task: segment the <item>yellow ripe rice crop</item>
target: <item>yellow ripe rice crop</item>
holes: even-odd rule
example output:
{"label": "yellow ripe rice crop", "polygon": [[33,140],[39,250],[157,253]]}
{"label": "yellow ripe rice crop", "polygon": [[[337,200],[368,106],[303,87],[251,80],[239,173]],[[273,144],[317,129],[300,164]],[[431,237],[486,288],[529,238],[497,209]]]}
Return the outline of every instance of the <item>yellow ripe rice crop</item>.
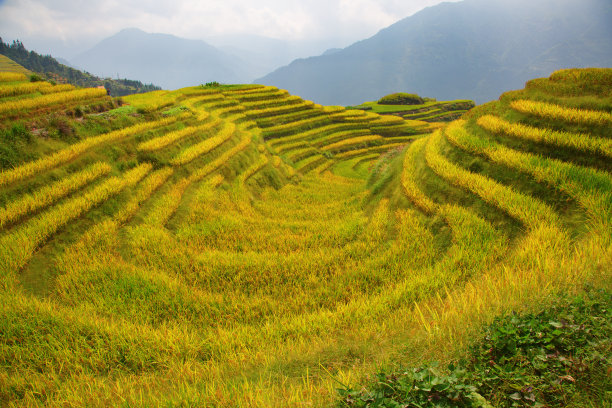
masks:
{"label": "yellow ripe rice crop", "polygon": [[374,141],[384,139],[378,135],[367,135],[348,139],[345,139],[335,143],[327,145],[322,147],[321,150],[326,151],[332,151],[341,149],[346,147],[368,143]]}
{"label": "yellow ripe rice crop", "polygon": [[140,111],[145,112],[153,112],[172,105],[175,103],[180,94],[162,90],[141,94],[135,94],[123,97],[125,101]]}
{"label": "yellow ripe rice crop", "polygon": [[281,165],[282,161],[281,157],[276,155],[272,157],[272,165],[277,168]]}
{"label": "yellow ripe rice crop", "polygon": [[53,86],[47,82],[24,82],[20,83],[7,85],[0,85],[0,97],[7,97],[20,95],[32,93],[41,91],[45,88],[50,88]]}
{"label": "yellow ripe rice crop", "polygon": [[201,180],[209,174],[216,170],[237,154],[242,151],[249,146],[252,140],[250,134],[245,134],[237,145],[222,154],[216,159],[202,167],[194,171],[190,176],[190,180],[194,182]]}
{"label": "yellow ripe rice crop", "polygon": [[268,143],[273,146],[285,144],[294,142],[300,140],[309,140],[315,137],[320,136],[327,134],[335,133],[346,130],[361,129],[360,125],[350,124],[339,124],[335,124],[329,125],[319,127],[291,136],[282,137],[282,138],[271,139]]}
{"label": "yellow ripe rice crop", "polygon": [[25,195],[14,201],[9,203],[6,207],[0,209],[0,228],[26,215],[49,205],[61,198],[77,190],[83,186],[103,175],[110,173],[112,167],[106,163],[97,163],[77,173],[76,173],[47,186],[41,188],[33,193]]}
{"label": "yellow ripe rice crop", "polygon": [[320,155],[313,155],[297,163],[296,164],[296,168],[297,170],[302,172],[306,169],[310,169],[314,167],[326,159],[324,156]]}
{"label": "yellow ripe rice crop", "polygon": [[238,99],[242,102],[253,101],[259,101],[275,99],[281,97],[287,96],[289,95],[288,91],[284,90],[266,90],[262,91],[258,91],[250,93],[236,94],[230,95],[237,99]]}
{"label": "yellow ripe rice crop", "polygon": [[293,95],[283,98],[278,98],[270,100],[264,101],[245,102],[241,105],[248,109],[258,109],[271,108],[275,106],[286,106],[303,101],[301,97]]}
{"label": "yellow ripe rice crop", "polygon": [[282,153],[286,151],[295,150],[293,149],[305,147],[310,145],[307,141],[301,140],[303,141],[299,141],[292,143],[284,144],[277,147],[276,150],[278,153]]}
{"label": "yellow ripe rice crop", "polygon": [[322,146],[327,144],[328,145],[333,143],[351,138],[360,137],[362,136],[371,135],[371,132],[367,129],[352,129],[347,131],[335,132],[325,135],[321,137],[311,138],[307,141],[312,145],[318,147]]}
{"label": "yellow ripe rice crop", "polygon": [[187,178],[183,178],[162,195],[158,197],[150,211],[145,215],[145,224],[153,226],[162,226],[166,224],[169,219],[174,213],[180,204],[184,192],[192,182],[192,181]]}
{"label": "yellow ripe rice crop", "polygon": [[95,257],[93,254],[97,249],[98,239],[102,236],[109,236],[117,230],[121,224],[129,220],[141,207],[142,203],[146,201],[173,173],[173,168],[167,167],[152,173],[139,183],[133,195],[121,209],[110,219],[102,221],[92,227],[75,243],[70,246],[58,261],[58,266],[68,272],[73,272],[83,267],[83,265]]}
{"label": "yellow ripe rice crop", "polygon": [[8,101],[0,102],[0,113],[25,110],[30,109],[34,109],[52,105],[80,101],[98,98],[106,96],[106,90],[94,88],[87,88],[66,92],[54,93],[34,98],[24,99],[13,101]]}
{"label": "yellow ripe rice crop", "polygon": [[327,116],[316,116],[298,121],[286,123],[286,124],[275,126],[270,127],[265,129],[264,134],[267,135],[271,135],[287,133],[293,131],[303,128],[311,127],[317,124],[319,124],[328,120]]}
{"label": "yellow ripe rice crop", "polygon": [[221,119],[216,119],[208,123],[198,126],[187,127],[183,129],[170,132],[156,138],[140,143],[137,148],[140,151],[156,151],[174,143],[179,140],[199,132],[204,132],[214,128],[221,123]]}
{"label": "yellow ripe rice crop", "polygon": [[240,184],[242,184],[268,164],[268,159],[266,155],[262,155],[259,160],[248,168],[242,173],[238,176],[238,180]]}
{"label": "yellow ripe rice crop", "polygon": [[57,152],[34,161],[26,163],[20,166],[0,173],[0,186],[15,182],[70,161],[87,151],[106,143],[115,142],[127,137],[152,129],[168,125],[177,121],[178,117],[169,117],[160,120],[142,123],[125,128],[89,138],[65,148]]}
{"label": "yellow ripe rice crop", "polygon": [[0,72],[0,82],[11,82],[22,81],[26,81],[27,79],[26,75],[21,73],[7,72]]}
{"label": "yellow ripe rice crop", "polygon": [[370,122],[370,125],[377,126],[382,126],[395,125],[404,124],[405,122],[406,121],[402,118],[398,116],[390,115],[379,115],[377,119]]}
{"label": "yellow ripe rice crop", "polygon": [[340,106],[323,106],[322,109],[324,113],[331,114],[336,114],[342,112],[344,112],[346,109],[344,107]]}
{"label": "yellow ripe rice crop", "polygon": [[376,152],[384,152],[397,147],[403,146],[407,143],[392,143],[360,149],[346,151],[341,153],[335,154],[335,158],[342,159],[346,159]]}
{"label": "yellow ripe rice crop", "polygon": [[141,182],[133,197],[132,196],[126,205],[122,207],[119,211],[113,218],[114,221],[118,223],[123,223],[130,219],[140,208],[141,204],[149,198],[153,192],[159,188],[173,174],[174,170],[170,167],[166,167],[152,173],[145,179]]}
{"label": "yellow ripe rice crop", "polygon": [[0,239],[0,273],[5,276],[14,273],[28,261],[35,251],[37,247],[69,221],[78,217],[85,212],[105,201],[125,188],[134,185],[148,173],[152,166],[148,164],[143,164],[125,173],[124,177],[113,177],[78,196],[70,199],[50,209],[25,223],[17,229]]}
{"label": "yellow ripe rice crop", "polygon": [[286,106],[282,106],[273,108],[267,108],[256,110],[250,110],[246,112],[247,117],[253,118],[270,116],[281,115],[289,113],[305,108],[313,108],[314,103],[310,101],[303,101],[303,102]]}
{"label": "yellow ripe rice crop", "polygon": [[245,109],[240,105],[236,104],[232,105],[231,105],[223,107],[212,109],[215,115],[220,116],[226,115],[234,113],[239,113],[244,112]]}
{"label": "yellow ripe rice crop", "polygon": [[76,89],[73,85],[69,84],[59,84],[49,87],[45,87],[40,89],[39,92],[43,94],[48,94],[64,92],[70,91]]}
{"label": "yellow ripe rice crop", "polygon": [[612,158],[612,139],[594,137],[590,135],[556,131],[545,128],[537,128],[516,123],[512,123],[495,116],[489,115],[481,116],[477,121],[478,125],[491,132],[499,134],[505,134],[513,137],[565,147],[569,147],[587,152],[597,153]]}
{"label": "yellow ripe rice crop", "polygon": [[448,126],[445,133],[449,141],[459,147],[470,152],[487,156],[491,160],[533,176],[537,181],[543,181],[555,186],[575,199],[589,212],[591,220],[595,222],[602,231],[610,229],[612,213],[612,178],[604,172],[597,170],[514,150],[488,139],[472,135],[465,127],[465,121],[457,121]]}
{"label": "yellow ripe rice crop", "polygon": [[409,200],[417,206],[421,210],[430,215],[436,212],[437,206],[418,186],[414,178],[414,174],[416,170],[414,163],[417,157],[421,155],[427,140],[425,137],[412,143],[406,152],[404,159],[401,180],[404,191]]}
{"label": "yellow ripe rice crop", "polygon": [[223,92],[225,93],[235,95],[248,95],[258,93],[271,92],[278,91],[278,88],[273,86],[268,86],[256,85],[245,89],[241,89],[229,90]]}
{"label": "yellow ripe rice crop", "polygon": [[235,124],[231,123],[226,123],[224,127],[214,136],[199,143],[189,147],[177,155],[170,163],[176,166],[187,164],[200,156],[209,152],[220,145],[229,140],[236,130]]}
{"label": "yellow ripe rice crop", "polygon": [[587,110],[583,109],[569,108],[549,103],[526,100],[515,100],[510,103],[511,108],[523,113],[549,119],[560,120],[572,123],[603,126],[608,125],[612,125],[612,114],[608,112]]}
{"label": "yellow ripe rice crop", "polygon": [[443,136],[441,131],[436,131],[428,140],[425,150],[425,156],[427,163],[432,169],[436,173],[453,184],[471,191],[486,201],[501,209],[524,224],[530,229],[534,229],[543,225],[558,225],[558,219],[553,210],[547,205],[533,197],[516,192],[511,188],[503,185],[485,176],[468,171],[454,164],[445,158],[440,152]]}
{"label": "yellow ripe rice crop", "polygon": [[[366,112],[362,110],[340,110],[339,112],[333,113],[330,114],[330,118],[335,119],[346,119],[356,117],[366,117]],[[335,109],[336,108],[332,108],[329,110],[334,111]],[[325,107],[323,110],[326,111]]]}

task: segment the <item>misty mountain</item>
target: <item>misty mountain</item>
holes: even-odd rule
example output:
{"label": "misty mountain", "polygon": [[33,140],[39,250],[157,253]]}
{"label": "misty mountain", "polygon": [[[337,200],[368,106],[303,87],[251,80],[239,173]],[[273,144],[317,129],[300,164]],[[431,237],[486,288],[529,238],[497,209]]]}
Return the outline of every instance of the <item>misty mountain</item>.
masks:
{"label": "misty mountain", "polygon": [[250,82],[254,77],[250,63],[238,57],[224,52],[201,40],[189,40],[166,34],[153,34],[132,28],[123,30],[99,43],[71,60],[72,64],[91,73],[105,77],[136,78],[144,82],[157,84],[166,89],[173,89],[215,81],[226,83]]}
{"label": "misty mountain", "polygon": [[[206,38],[207,42],[226,53],[232,55],[249,62],[250,77],[248,82],[267,74],[278,68],[288,64],[296,59],[320,54],[325,50],[338,45],[344,41],[340,39],[331,40],[319,40],[309,39],[305,40],[275,39],[262,36],[246,34],[238,34],[236,35],[224,35]],[[347,40],[344,44],[351,43]]]}
{"label": "misty mountain", "polygon": [[612,61],[612,2],[607,0],[466,0],[458,3],[444,3],[428,8],[385,29],[369,39],[361,41],[339,51],[296,61],[256,81],[268,85],[273,85],[319,103],[348,105],[376,99],[388,93],[403,91],[444,100],[463,98],[472,99],[480,103],[497,98],[504,91],[521,88],[528,79],[549,75],[554,70],[571,67],[611,67]]}

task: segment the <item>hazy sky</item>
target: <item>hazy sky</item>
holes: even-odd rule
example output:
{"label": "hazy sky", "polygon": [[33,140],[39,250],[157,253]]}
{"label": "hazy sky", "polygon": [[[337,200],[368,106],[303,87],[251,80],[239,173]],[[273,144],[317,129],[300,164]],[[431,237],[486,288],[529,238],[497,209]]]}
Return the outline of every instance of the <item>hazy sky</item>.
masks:
{"label": "hazy sky", "polygon": [[426,7],[441,3],[443,0],[172,0],[0,0],[0,35],[4,40],[22,39],[27,47],[44,51],[59,40],[63,46],[86,47],[127,27],[136,27],[149,32],[167,33],[191,39],[205,39],[209,37],[230,34],[253,34],[282,39],[300,40],[304,39],[327,40],[342,45],[371,36],[381,29]]}

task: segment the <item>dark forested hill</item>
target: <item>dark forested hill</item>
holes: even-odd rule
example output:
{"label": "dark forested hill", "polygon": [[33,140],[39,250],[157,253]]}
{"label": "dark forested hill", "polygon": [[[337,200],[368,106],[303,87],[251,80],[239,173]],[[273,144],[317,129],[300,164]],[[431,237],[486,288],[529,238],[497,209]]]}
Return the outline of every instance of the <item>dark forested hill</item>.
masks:
{"label": "dark forested hill", "polygon": [[136,93],[149,92],[160,88],[151,84],[146,85],[137,80],[123,79],[103,79],[91,74],[79,70],[60,63],[54,57],[47,55],[41,55],[33,51],[28,51],[20,41],[13,41],[13,44],[4,43],[0,37],[0,54],[6,56],[31,71],[39,74],[50,80],[69,83],[77,86],[86,87],[105,86],[112,96],[122,96]]}
{"label": "dark forested hill", "polygon": [[468,98],[480,103],[494,99],[503,91],[522,87],[525,81],[534,77],[547,75],[560,68],[593,66],[612,67],[612,3],[608,0],[466,0],[458,3],[445,3],[428,8],[381,31],[377,35],[334,53],[298,60],[256,81],[264,84],[277,86],[322,104],[355,104],[367,100],[374,100],[388,93],[404,91],[444,100]]}

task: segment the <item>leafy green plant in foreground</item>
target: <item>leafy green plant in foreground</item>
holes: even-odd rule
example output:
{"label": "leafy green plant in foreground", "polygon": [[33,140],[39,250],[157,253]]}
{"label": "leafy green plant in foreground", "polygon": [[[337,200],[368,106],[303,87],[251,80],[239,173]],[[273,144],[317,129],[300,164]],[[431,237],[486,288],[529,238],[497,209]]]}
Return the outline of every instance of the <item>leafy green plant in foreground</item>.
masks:
{"label": "leafy green plant in foreground", "polygon": [[347,387],[341,390],[342,400],[339,405],[345,407],[553,407],[580,406],[602,406],[612,401],[610,389],[611,309],[612,293],[601,291],[558,303],[538,313],[508,316],[496,319],[484,332],[482,337],[471,348],[465,359],[453,362],[444,371],[435,363],[395,373],[379,373],[371,389],[353,390]]}

